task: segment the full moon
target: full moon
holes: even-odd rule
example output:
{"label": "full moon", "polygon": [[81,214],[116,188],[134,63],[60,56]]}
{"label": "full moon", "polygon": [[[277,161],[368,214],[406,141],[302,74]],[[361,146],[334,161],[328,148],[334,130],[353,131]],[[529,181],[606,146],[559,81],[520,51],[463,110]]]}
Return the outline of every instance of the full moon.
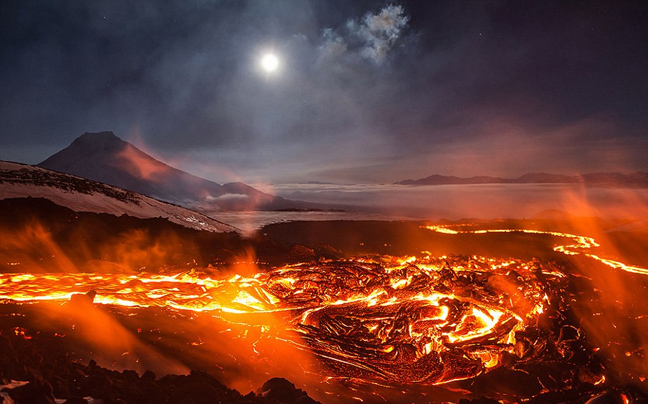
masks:
{"label": "full moon", "polygon": [[260,63],[263,70],[269,73],[276,71],[279,66],[279,60],[277,56],[275,54],[271,53],[267,53],[261,58]]}

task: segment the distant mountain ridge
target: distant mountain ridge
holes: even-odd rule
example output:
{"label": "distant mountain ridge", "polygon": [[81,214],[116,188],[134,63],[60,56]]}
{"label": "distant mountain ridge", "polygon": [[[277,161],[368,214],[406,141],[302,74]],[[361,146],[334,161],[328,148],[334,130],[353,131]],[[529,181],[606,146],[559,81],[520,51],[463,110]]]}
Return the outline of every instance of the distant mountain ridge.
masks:
{"label": "distant mountain ridge", "polygon": [[268,194],[240,182],[221,185],[215,182],[192,175],[168,165],[156,159],[110,132],[85,133],[73,141],[69,146],[41,162],[37,166],[82,177],[127,189],[157,199],[178,204],[189,208],[202,207],[209,207],[209,211],[221,210],[268,210],[301,207],[299,203]]}
{"label": "distant mountain ridge", "polygon": [[460,177],[452,176],[446,176],[437,174],[427,177],[415,180],[410,179],[397,182],[395,183],[399,185],[411,185],[415,186],[432,185],[475,184],[582,184],[586,186],[599,187],[616,187],[639,188],[648,188],[648,173],[644,172],[636,172],[628,174],[599,172],[572,176],[566,175],[543,173],[529,173],[516,178],[507,178],[487,176]]}

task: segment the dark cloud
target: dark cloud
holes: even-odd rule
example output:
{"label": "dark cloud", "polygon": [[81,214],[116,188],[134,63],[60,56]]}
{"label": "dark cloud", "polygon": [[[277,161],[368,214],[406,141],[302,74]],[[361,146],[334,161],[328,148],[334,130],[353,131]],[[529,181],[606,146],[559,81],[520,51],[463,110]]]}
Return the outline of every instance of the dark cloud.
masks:
{"label": "dark cloud", "polygon": [[[71,2],[7,0],[0,3],[0,158],[36,163],[86,131],[111,130],[186,168],[220,181],[236,172],[245,179],[283,180],[299,178],[325,180],[329,176],[389,181],[439,172],[449,174],[519,174],[533,170],[545,171],[610,169],[647,170],[647,164],[637,150],[646,145],[648,97],[647,6],[640,2],[539,2],[530,4],[511,1],[458,2],[303,0],[213,1],[98,1]],[[269,50],[281,58],[281,68],[274,76],[260,71],[259,58]]]}

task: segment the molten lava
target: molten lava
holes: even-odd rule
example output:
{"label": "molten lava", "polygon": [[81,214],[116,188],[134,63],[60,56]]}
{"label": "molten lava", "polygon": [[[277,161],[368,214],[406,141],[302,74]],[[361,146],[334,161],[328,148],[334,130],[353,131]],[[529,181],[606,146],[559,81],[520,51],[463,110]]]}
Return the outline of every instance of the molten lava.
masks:
{"label": "molten lava", "polygon": [[[522,233],[554,242],[553,251],[570,256],[581,255],[562,264],[544,261],[463,256],[422,256],[405,258],[386,256],[283,266],[265,270],[233,269],[238,275],[226,276],[211,269],[184,271],[167,268],[156,273],[144,272],[134,274],[98,273],[0,274],[0,301],[6,302],[6,313],[30,312],[32,306],[70,320],[71,327],[53,327],[54,331],[69,333],[68,338],[123,340],[108,351],[107,358],[132,355],[158,364],[157,348],[166,347],[168,365],[187,369],[197,363],[212,363],[225,374],[251,379],[251,372],[281,374],[284,370],[320,385],[327,396],[347,387],[361,399],[410,393],[413,402],[434,393],[436,402],[457,402],[457,397],[484,395],[510,404],[535,397],[541,402],[581,402],[614,389],[640,398],[634,386],[645,386],[646,312],[642,304],[648,270],[595,255],[598,244],[593,238],[566,233],[526,229],[481,229],[477,223],[451,226],[426,226],[430,230],[447,234]],[[35,334],[17,316],[7,329],[25,340]],[[96,355],[100,344],[89,344],[90,355]],[[89,311],[83,322],[77,311]],[[278,370],[274,362],[289,362]],[[339,398],[348,403],[346,389]],[[71,360],[87,360],[81,353]],[[46,300],[54,304],[29,304]],[[97,323],[106,323],[98,332]],[[579,261],[583,268],[570,264]]]}
{"label": "molten lava", "polygon": [[476,234],[499,233],[516,233],[539,234],[552,236],[571,240],[570,244],[554,246],[554,251],[562,253],[566,255],[576,255],[580,254],[593,259],[609,267],[616,269],[620,269],[627,272],[643,275],[648,275],[648,269],[636,266],[628,265],[618,261],[604,258],[589,252],[592,249],[600,247],[599,243],[590,237],[558,232],[526,229],[494,229],[472,230],[455,230],[450,226],[444,226],[435,225],[424,227],[428,229],[439,233],[448,234]]}
{"label": "molten lava", "polygon": [[278,324],[267,324],[262,330],[277,339],[312,353],[321,359],[323,376],[383,384],[422,383],[436,384],[473,377],[501,366],[504,355],[528,359],[534,355],[527,342],[530,337],[545,338],[538,330],[539,318],[550,309],[550,297],[561,293],[565,285],[563,273],[538,262],[487,259],[479,257],[444,257],[401,260],[384,256],[380,261],[357,260],[281,267],[246,278],[238,275],[225,279],[212,278],[205,273],[194,271],[164,275],[141,273],[137,275],[109,274],[4,274],[0,276],[0,298],[23,302],[42,300],[69,300],[72,295],[93,290],[97,292],[95,303],[137,307],[164,307],[176,310],[205,312],[239,325],[259,326],[253,316],[270,313],[279,319],[281,330],[272,330]]}

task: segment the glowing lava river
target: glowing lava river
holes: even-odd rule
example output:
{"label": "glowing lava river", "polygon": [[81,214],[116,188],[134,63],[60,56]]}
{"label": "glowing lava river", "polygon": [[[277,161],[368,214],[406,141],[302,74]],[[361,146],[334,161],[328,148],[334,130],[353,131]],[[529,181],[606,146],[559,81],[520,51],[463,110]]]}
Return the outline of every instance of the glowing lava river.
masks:
{"label": "glowing lava river", "polygon": [[[594,357],[599,348],[586,341],[577,323],[568,312],[570,302],[576,299],[571,276],[559,265],[537,260],[499,259],[471,256],[414,257],[401,259],[384,257],[310,263],[278,267],[247,276],[237,275],[220,276],[198,270],[171,272],[127,274],[0,274],[0,300],[22,304],[43,301],[68,301],[93,290],[94,303],[133,309],[156,308],[213,317],[237,327],[247,336],[254,328],[259,334],[250,344],[257,355],[264,356],[257,348],[258,340],[270,338],[277,343],[286,344],[317,359],[316,373],[327,380],[384,387],[445,385],[505,370],[524,374],[539,382],[540,387],[526,396],[533,397],[550,392],[568,390],[586,384],[593,389],[606,382],[604,366]],[[525,232],[566,238],[571,244],[556,246],[554,250],[568,255],[583,254],[608,266],[637,275],[647,275],[646,269],[600,258],[583,250],[597,246],[593,239],[569,234],[523,230],[484,230],[480,232]],[[541,375],[548,367],[559,370],[561,381],[552,376],[554,387],[550,387]],[[432,231],[457,234],[458,230],[430,225]],[[499,397],[505,402],[515,402],[517,393],[508,392]]]}
{"label": "glowing lava river", "polygon": [[4,275],[0,298],[18,301],[31,301],[44,299],[67,300],[74,294],[92,289],[96,291],[96,303],[143,307],[159,306],[181,310],[207,312],[239,322],[248,314],[273,313],[285,320],[281,327],[290,327],[297,337],[290,341],[328,361],[335,377],[349,377],[386,382],[435,384],[475,376],[499,364],[503,351],[513,352],[516,332],[525,330],[528,325],[536,323],[548,300],[547,289],[559,290],[561,275],[516,261],[497,262],[474,258],[466,261],[446,257],[439,259],[426,259],[416,265],[410,263],[388,266],[375,262],[355,261],[297,265],[279,268],[247,278],[236,276],[221,280],[213,279],[197,272],[182,273],[169,276],[148,274],[126,275],[73,274],[57,275]]}

